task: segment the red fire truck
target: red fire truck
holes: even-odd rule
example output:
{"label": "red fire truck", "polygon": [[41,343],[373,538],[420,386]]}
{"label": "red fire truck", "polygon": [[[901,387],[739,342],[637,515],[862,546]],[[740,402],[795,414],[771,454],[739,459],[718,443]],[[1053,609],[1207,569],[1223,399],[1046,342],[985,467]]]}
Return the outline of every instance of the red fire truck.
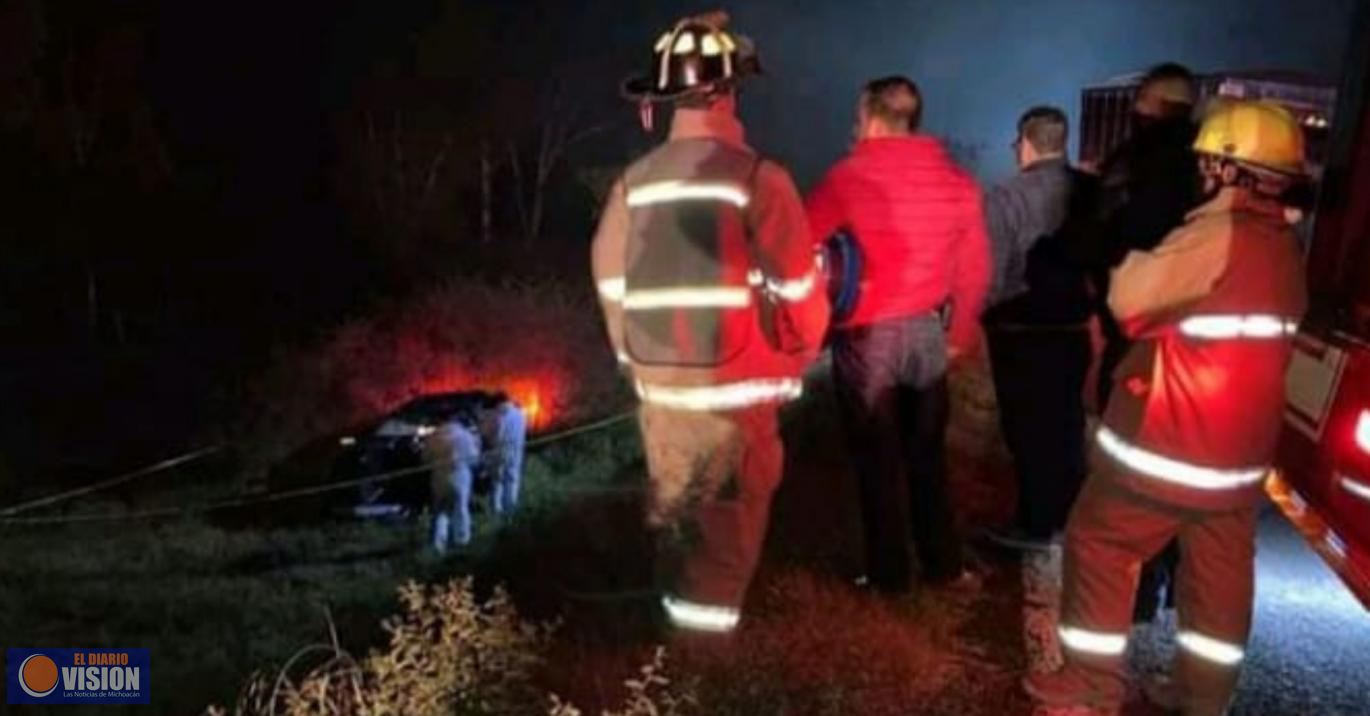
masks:
{"label": "red fire truck", "polygon": [[[1362,5],[1340,87],[1296,74],[1279,72],[1231,72],[1201,76],[1201,97],[1224,96],[1271,99],[1288,107],[1303,124],[1308,139],[1310,168],[1320,187],[1316,209],[1311,219],[1308,269],[1311,309],[1300,330],[1287,381],[1286,427],[1280,449],[1279,468],[1267,486],[1272,498],[1363,604],[1370,610],[1370,5]],[[1126,137],[1129,111],[1141,75],[1131,75],[1083,90],[1079,157],[1084,166],[1094,166]]]}
{"label": "red fire truck", "polygon": [[1288,397],[1285,434],[1281,447],[1281,471],[1268,487],[1272,497],[1368,609],[1370,605],[1370,6],[1362,5],[1350,50],[1328,139],[1308,261],[1311,309],[1301,329],[1293,362],[1287,377]]}

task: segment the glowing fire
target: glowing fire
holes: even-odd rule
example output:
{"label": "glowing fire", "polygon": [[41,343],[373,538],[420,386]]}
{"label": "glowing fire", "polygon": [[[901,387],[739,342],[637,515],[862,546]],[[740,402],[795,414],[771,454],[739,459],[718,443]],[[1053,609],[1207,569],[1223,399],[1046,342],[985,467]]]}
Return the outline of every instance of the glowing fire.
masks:
{"label": "glowing fire", "polygon": [[560,381],[550,374],[536,377],[502,378],[479,378],[452,373],[425,380],[419,393],[428,394],[472,390],[503,391],[523,409],[530,432],[537,432],[550,426],[554,421],[555,416],[551,408],[554,403]]}
{"label": "glowing fire", "polygon": [[504,389],[516,403],[521,406],[525,414],[530,431],[537,431],[547,427],[550,417],[544,407],[543,397],[546,390],[537,380],[527,380],[513,382]]}
{"label": "glowing fire", "polygon": [[541,426],[543,417],[540,396],[535,393],[519,401],[524,407],[530,423],[537,428]]}

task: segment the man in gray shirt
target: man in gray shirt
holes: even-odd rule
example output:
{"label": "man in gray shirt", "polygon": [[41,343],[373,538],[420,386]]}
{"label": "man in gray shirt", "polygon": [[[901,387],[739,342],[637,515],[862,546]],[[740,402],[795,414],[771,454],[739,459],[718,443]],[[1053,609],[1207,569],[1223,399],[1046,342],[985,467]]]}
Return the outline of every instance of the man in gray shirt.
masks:
{"label": "man in gray shirt", "polygon": [[1033,107],[1021,117],[1014,146],[1020,172],[985,193],[985,209],[994,269],[989,307],[984,318],[1003,434],[1013,456],[1019,487],[1015,524],[990,533],[990,540],[1014,549],[1043,549],[1062,528],[1085,476],[1083,389],[1091,359],[1087,229],[1097,192],[1093,178],[1071,168],[1066,155],[1069,122],[1062,111],[1053,107]]}

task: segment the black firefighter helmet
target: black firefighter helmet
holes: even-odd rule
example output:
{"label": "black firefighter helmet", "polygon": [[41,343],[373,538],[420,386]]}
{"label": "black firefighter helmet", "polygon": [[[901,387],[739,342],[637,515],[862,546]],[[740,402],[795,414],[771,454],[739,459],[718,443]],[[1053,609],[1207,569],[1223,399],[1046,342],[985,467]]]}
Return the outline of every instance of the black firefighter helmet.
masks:
{"label": "black firefighter helmet", "polygon": [[660,36],[653,49],[650,69],[647,74],[626,80],[622,87],[624,95],[630,99],[645,103],[677,100],[696,95],[707,95],[733,86],[744,77],[760,73],[760,64],[753,44],[749,38],[726,30],[729,19],[726,13],[715,12],[680,20],[671,30]]}

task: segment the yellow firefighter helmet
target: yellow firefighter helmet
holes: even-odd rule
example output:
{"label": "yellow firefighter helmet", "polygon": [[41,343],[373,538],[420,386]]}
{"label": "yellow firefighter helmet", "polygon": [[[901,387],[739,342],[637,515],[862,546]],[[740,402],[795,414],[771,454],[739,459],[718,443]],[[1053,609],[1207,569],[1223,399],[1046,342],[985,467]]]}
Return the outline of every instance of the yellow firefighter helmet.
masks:
{"label": "yellow firefighter helmet", "polygon": [[1284,108],[1272,102],[1247,100],[1219,100],[1206,115],[1193,148],[1199,153],[1228,159],[1255,167],[1285,174],[1300,175],[1305,173],[1305,159],[1304,136],[1296,119]]}

